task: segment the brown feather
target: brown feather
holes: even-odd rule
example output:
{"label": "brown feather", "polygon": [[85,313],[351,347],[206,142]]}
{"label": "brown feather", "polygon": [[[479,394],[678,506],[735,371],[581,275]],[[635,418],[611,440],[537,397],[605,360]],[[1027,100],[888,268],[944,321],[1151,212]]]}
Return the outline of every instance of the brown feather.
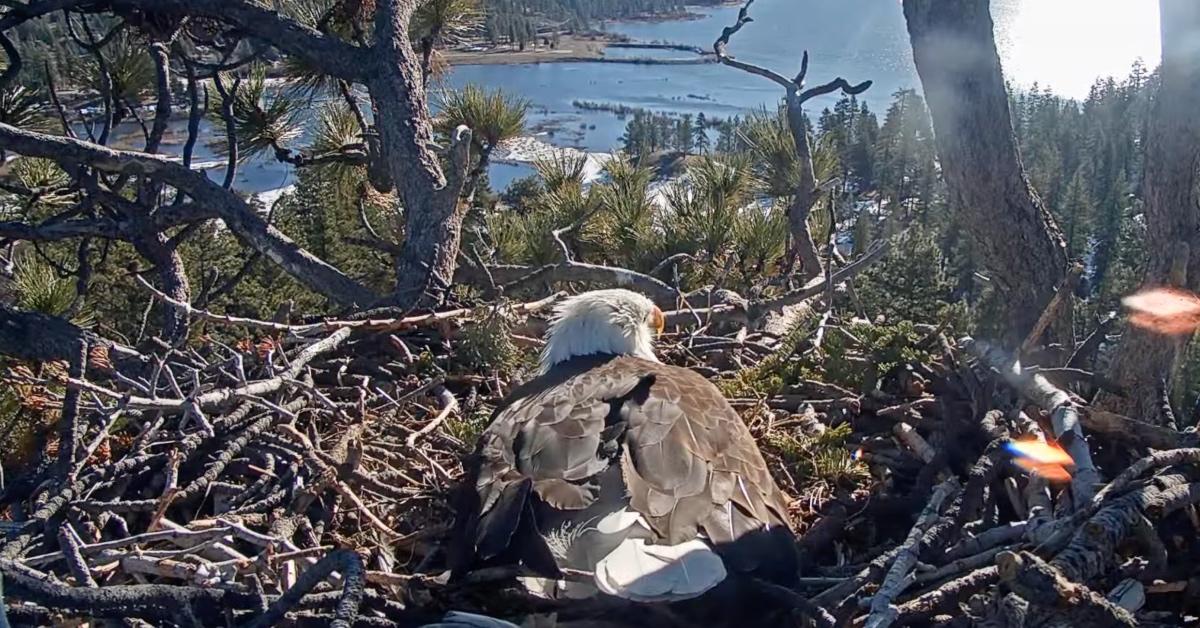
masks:
{"label": "brown feather", "polygon": [[[472,482],[479,499],[470,501],[476,512],[459,512],[460,519],[496,529],[471,531],[466,540],[529,539],[513,533],[518,524],[510,519],[523,513],[499,497],[521,493],[509,487],[531,478],[541,511],[571,517],[566,511],[579,511],[580,521],[627,506],[640,513],[653,531],[652,542],[676,544],[693,539],[701,532],[721,551],[723,544],[735,548],[746,535],[777,528],[790,535],[786,499],[775,483],[750,431],[713,384],[690,370],[631,357],[590,356],[568,360],[514,392],[498,412],[480,440],[480,463]],[[748,570],[779,558],[778,548],[759,542],[750,544],[731,562]],[[611,504],[601,494],[597,478],[612,465],[619,465],[624,492]],[[498,552],[493,545],[486,554],[494,557]]]}

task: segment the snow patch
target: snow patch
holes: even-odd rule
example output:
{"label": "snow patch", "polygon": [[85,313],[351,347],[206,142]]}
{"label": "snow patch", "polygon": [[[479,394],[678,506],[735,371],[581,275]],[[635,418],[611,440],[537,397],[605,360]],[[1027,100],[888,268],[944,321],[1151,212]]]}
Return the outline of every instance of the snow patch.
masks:
{"label": "snow patch", "polygon": [[256,194],[256,196],[264,205],[268,210],[273,207],[276,202],[285,194],[289,193],[295,190],[296,186],[293,184],[281,187]]}
{"label": "snow patch", "polygon": [[609,153],[586,152],[576,148],[555,146],[537,137],[525,136],[511,139],[500,144],[494,152],[492,158],[495,162],[525,165],[533,164],[540,160],[551,158],[560,153],[569,157],[586,156],[586,161],[583,172],[583,182],[590,185],[601,178],[604,167],[614,156]]}

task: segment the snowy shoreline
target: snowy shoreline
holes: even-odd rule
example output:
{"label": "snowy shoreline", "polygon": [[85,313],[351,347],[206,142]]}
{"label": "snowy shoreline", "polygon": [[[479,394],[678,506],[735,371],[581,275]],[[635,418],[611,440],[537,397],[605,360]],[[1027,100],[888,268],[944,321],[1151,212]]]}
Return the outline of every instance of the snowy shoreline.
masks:
{"label": "snowy shoreline", "polygon": [[610,153],[586,152],[575,148],[555,146],[535,136],[522,136],[503,142],[493,153],[492,160],[498,163],[521,165],[533,165],[539,160],[551,158],[558,154],[564,154],[571,157],[586,156],[583,177],[585,185],[599,180],[605,166],[614,156]]}

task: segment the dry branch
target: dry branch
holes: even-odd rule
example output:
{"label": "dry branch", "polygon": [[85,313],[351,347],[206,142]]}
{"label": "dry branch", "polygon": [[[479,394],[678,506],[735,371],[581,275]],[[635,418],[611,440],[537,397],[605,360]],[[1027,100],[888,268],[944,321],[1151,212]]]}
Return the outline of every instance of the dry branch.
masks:
{"label": "dry branch", "polygon": [[1028,552],[1004,552],[997,557],[998,572],[1001,580],[1020,596],[1036,605],[1057,610],[1055,617],[1072,625],[1105,628],[1132,628],[1138,625],[1134,617],[1126,610],[1109,602],[1102,596],[1082,585],[1069,581],[1051,565]]}
{"label": "dry branch", "polygon": [[[200,625],[290,622],[300,625],[404,625],[413,613],[447,606],[517,618],[547,610],[586,614],[586,602],[536,599],[513,581],[529,573],[514,567],[487,568],[451,586],[441,577],[449,517],[445,494],[458,477],[480,418],[517,383],[511,374],[463,370],[454,363],[468,338],[455,328],[499,311],[535,315],[519,329],[534,334],[557,295],[533,303],[461,306],[415,315],[385,311],[298,326],[227,317],[174,302],[189,317],[267,332],[275,338],[257,349],[204,342],[130,360],[68,380],[80,394],[81,456],[76,481],[56,485],[51,474],[32,472],[23,493],[7,486],[0,500],[19,523],[2,546],[6,594],[22,618],[128,617],[156,624]],[[1197,449],[1155,452],[1133,463],[1072,515],[1049,519],[1050,495],[1029,478],[1026,493],[1012,483],[1027,481],[1008,464],[1007,438],[1038,433],[999,375],[956,358],[956,347],[943,339],[940,359],[877,375],[865,392],[847,381],[821,382],[819,371],[805,369],[771,394],[734,398],[797,509],[804,576],[794,590],[757,586],[758,597],[821,625],[928,625],[967,606],[971,618],[1002,611],[1052,625],[1086,613],[1123,617],[1093,599],[1115,582],[1163,577],[1175,593],[1148,588],[1154,608],[1171,605],[1194,544],[1159,534],[1190,523],[1184,513],[1200,500]],[[714,327],[700,333],[664,335],[661,357],[728,381],[781,355],[796,359],[794,344],[767,333]],[[1035,546],[1058,576],[1059,596],[1084,601],[1064,608],[1030,595],[1012,595],[994,563],[1007,553]],[[851,332],[836,312],[825,312],[820,322],[824,345]],[[1028,381],[1046,374],[1021,371],[1017,391],[1051,407],[1062,401],[1053,390],[1029,393]],[[90,575],[100,593],[122,595],[123,605],[78,597]],[[821,450],[820,437],[847,422],[852,428],[845,441]],[[61,404],[65,387],[47,377],[29,377]],[[906,383],[909,372],[926,378],[919,398]],[[930,326],[922,346],[933,346],[941,330]],[[432,411],[419,402],[432,394],[438,405]],[[589,580],[590,573],[570,571],[568,577]],[[719,306],[697,315],[721,317]],[[388,330],[383,338],[356,331]],[[216,582],[225,592],[200,592]]]}
{"label": "dry branch", "polygon": [[81,165],[89,165],[101,171],[117,174],[145,176],[174,187],[193,198],[196,203],[211,206],[230,229],[257,250],[266,255],[314,291],[346,304],[369,305],[376,298],[365,288],[336,269],[295,244],[290,238],[266,223],[248,203],[231,191],[210,180],[203,172],[189,169],[165,157],[144,153],[117,150],[71,138],[59,137],[28,131],[0,123],[0,142],[14,152],[28,156],[52,159],[69,171]]}
{"label": "dry branch", "polygon": [[1092,462],[1090,449],[1082,431],[1081,418],[1087,413],[1067,393],[1053,386],[1044,376],[1023,370],[1019,361],[1013,360],[1003,351],[986,343],[968,338],[960,342],[964,347],[1002,375],[1008,383],[1022,395],[1050,414],[1055,437],[1071,457],[1075,468],[1070,481],[1075,508],[1079,508],[1091,501],[1100,483],[1100,475]]}
{"label": "dry branch", "polygon": [[951,477],[937,486],[900,549],[882,584],[870,601],[870,613],[865,624],[866,628],[885,628],[893,623],[899,615],[899,609],[891,603],[910,584],[909,573],[917,561],[921,548],[921,542],[927,532],[937,519],[942,505],[961,489],[957,478]]}
{"label": "dry branch", "polygon": [[900,625],[925,625],[937,614],[948,611],[969,596],[998,581],[998,569],[993,566],[975,570],[966,575],[950,581],[935,589],[910,600],[899,606],[897,620]]}

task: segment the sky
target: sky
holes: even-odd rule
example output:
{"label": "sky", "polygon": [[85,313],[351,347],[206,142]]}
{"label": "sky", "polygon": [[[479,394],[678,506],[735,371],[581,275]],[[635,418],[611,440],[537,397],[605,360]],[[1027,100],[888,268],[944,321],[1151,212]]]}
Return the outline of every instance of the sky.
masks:
{"label": "sky", "polygon": [[1124,77],[1135,59],[1141,58],[1149,70],[1156,67],[1161,57],[1158,0],[995,0],[993,8],[998,44],[1007,75],[1026,87],[1034,83],[1053,86],[1055,93],[1083,98],[1096,78],[1107,76]]}

